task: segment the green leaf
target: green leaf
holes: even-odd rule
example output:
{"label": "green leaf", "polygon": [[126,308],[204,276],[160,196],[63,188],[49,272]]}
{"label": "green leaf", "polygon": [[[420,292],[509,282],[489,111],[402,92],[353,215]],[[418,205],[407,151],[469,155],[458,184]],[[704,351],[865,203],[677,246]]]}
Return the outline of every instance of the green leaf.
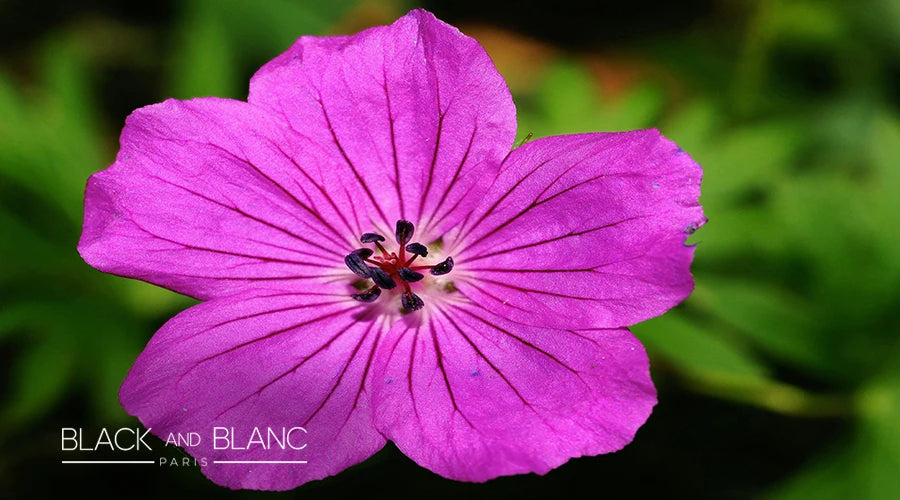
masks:
{"label": "green leaf", "polygon": [[95,414],[107,421],[121,421],[128,417],[119,403],[118,394],[119,388],[134,361],[137,354],[141,351],[144,335],[150,332],[136,332],[140,325],[123,321],[112,316],[103,321],[95,321],[91,324],[92,338],[85,342],[89,349],[84,349],[79,360],[93,368],[86,371],[84,382],[89,388],[89,393]]}
{"label": "green leaf", "polygon": [[19,333],[23,351],[12,367],[9,393],[0,420],[3,425],[0,434],[28,425],[32,419],[47,412],[64,397],[77,389],[86,389],[97,415],[106,421],[117,421],[125,417],[117,400],[118,387],[152,327],[123,313],[120,305],[91,298],[74,298],[58,300],[23,301],[6,304],[0,311],[0,334]]}
{"label": "green leaf", "polygon": [[842,40],[846,32],[846,19],[842,18],[840,12],[827,3],[804,0],[793,0],[789,2],[777,2],[777,8],[772,11],[771,24],[777,38],[787,43],[812,43],[821,44],[836,43]]}
{"label": "green leaf", "polygon": [[[267,60],[272,58],[271,50],[283,51],[300,36],[324,34],[338,19],[359,2],[355,0],[336,0],[325,2],[299,2],[288,0],[271,0],[264,2],[249,0],[201,0],[218,10],[230,34],[240,42],[239,48],[247,54],[263,57]],[[389,13],[386,18],[396,17],[402,13]]]}
{"label": "green leaf", "polygon": [[597,83],[583,66],[572,61],[564,61],[550,67],[536,95],[537,111],[541,118],[536,125],[535,135],[539,137],[562,134],[605,131],[629,130],[649,127],[660,112],[663,104],[663,95],[657,86],[650,83],[639,84],[627,90],[625,94],[614,99],[604,98],[601,94]]}
{"label": "green leaf", "polygon": [[768,377],[768,370],[752,354],[722,333],[712,330],[696,321],[688,320],[676,311],[672,312],[634,326],[632,329],[645,345],[650,353],[663,359],[682,373],[701,378],[718,378],[724,375],[755,379]]}
{"label": "green leaf", "polygon": [[[63,38],[49,41],[41,52],[40,69],[45,89],[36,99],[29,100],[20,95],[19,99],[24,103],[24,116],[20,115],[18,124],[11,132],[11,140],[0,142],[0,151],[5,158],[0,164],[0,175],[12,180],[24,187],[47,203],[55,206],[65,218],[63,222],[75,227],[80,226],[82,214],[82,201],[85,182],[89,174],[103,166],[105,160],[95,104],[91,91],[90,68],[72,39]],[[9,99],[15,92],[7,88],[2,99]]]}
{"label": "green leaf", "polygon": [[900,121],[896,117],[885,114],[877,117],[873,123],[867,149],[869,163],[875,171],[874,186],[870,198],[872,202],[871,214],[877,221],[880,217],[879,227],[874,228],[873,242],[879,246],[880,252],[883,256],[880,262],[882,272],[888,282],[887,289],[896,289],[900,280],[900,231],[889,229],[900,227],[900,173]]}
{"label": "green leaf", "polygon": [[67,269],[72,270],[69,266],[71,259],[58,259],[59,249],[13,215],[0,208],[0,226],[4,235],[0,240],[0,254],[3,258],[0,262],[0,282],[5,284],[15,279],[29,279],[34,280],[36,275],[52,276]]}
{"label": "green leaf", "polygon": [[265,2],[242,0],[194,0],[183,4],[177,39],[177,56],[172,65],[170,88],[174,96],[180,98],[207,96],[246,98],[248,83],[245,79],[244,70],[255,71],[261,64],[287,49],[292,42],[301,36],[321,34],[331,23],[357,2],[352,0],[341,0],[325,2],[293,2],[285,0],[272,0]]}
{"label": "green leaf", "polygon": [[171,88],[173,97],[184,99],[205,96],[212,96],[238,98],[243,98],[245,85],[238,82],[237,60],[232,47],[233,40],[224,26],[218,11],[213,4],[206,2],[192,2],[187,4],[188,12],[178,36],[179,49],[173,65]]}
{"label": "green leaf", "polygon": [[714,328],[696,318],[687,318],[675,311],[631,328],[646,345],[650,354],[656,359],[660,359],[673,368],[685,379],[685,385],[695,391],[715,397],[757,406],[783,414],[802,416],[829,416],[845,414],[848,402],[838,396],[811,394],[801,389],[772,379],[769,369],[726,328]]}
{"label": "green leaf", "polygon": [[897,250],[889,243],[896,238],[885,224],[887,215],[880,213],[878,204],[883,204],[874,189],[866,189],[856,183],[854,178],[839,173],[827,172],[809,174],[780,183],[774,191],[774,207],[782,225],[790,230],[785,236],[785,242],[801,255],[813,274],[808,293],[820,302],[824,311],[837,311],[841,323],[849,325],[862,325],[893,303],[892,293],[896,283],[896,275],[884,272],[897,267],[891,261]]}
{"label": "green leaf", "polygon": [[61,320],[60,313],[62,308],[49,303],[31,302],[5,304],[0,313],[0,332],[28,331],[22,353],[14,362],[11,371],[10,391],[5,402],[0,418],[4,428],[22,425],[30,419],[47,411],[71,384],[77,357],[77,337],[66,334],[66,322]]}
{"label": "green leaf", "polygon": [[837,446],[822,456],[816,458],[798,474],[772,492],[771,498],[785,500],[814,498],[820,500],[855,498],[892,500],[900,497],[900,429],[897,424],[900,420],[900,360],[894,355],[892,366],[886,374],[874,380],[860,392],[858,408],[859,421],[849,443]]}
{"label": "green leaf", "polygon": [[598,105],[598,91],[589,74],[580,66],[571,61],[556,64],[548,69],[545,79],[538,92],[537,97],[541,114],[546,118],[545,130],[535,130],[536,135],[540,137],[551,135],[591,131],[589,112],[595,111]]}
{"label": "green leaf", "polygon": [[698,274],[696,278],[697,286],[691,298],[692,304],[722,321],[743,338],[765,351],[782,360],[801,367],[810,368],[820,372],[829,373],[835,370],[834,361],[822,347],[823,339],[814,315],[807,304],[802,299],[769,284]]}
{"label": "green leaf", "polygon": [[713,139],[719,126],[721,118],[714,103],[705,99],[696,99],[686,104],[667,120],[663,129],[667,137],[674,141],[702,165],[707,150],[714,145]]}
{"label": "green leaf", "polygon": [[76,363],[74,357],[67,351],[72,348],[71,343],[67,343],[60,334],[43,339],[35,345],[29,347],[15,360],[11,369],[11,389],[5,402],[3,411],[0,415],[0,422],[4,422],[4,428],[18,426],[26,423],[32,418],[45,413],[61,398],[70,384]]}
{"label": "green leaf", "polygon": [[196,300],[161,287],[138,280],[124,280],[120,278],[114,278],[119,298],[123,307],[127,307],[136,317],[151,318],[165,317],[177,311],[183,310],[197,303]]}
{"label": "green leaf", "polygon": [[782,257],[786,251],[785,236],[788,229],[773,212],[771,207],[719,208],[704,206],[705,213],[710,222],[693,235],[691,241],[697,244],[695,261],[698,266],[710,265],[713,260],[723,261],[730,266],[734,266],[733,261],[747,255],[758,257]]}
{"label": "green leaf", "polygon": [[711,210],[716,211],[743,201],[747,194],[754,190],[768,191],[783,178],[791,165],[791,160],[800,145],[799,134],[795,126],[785,122],[770,122],[736,129],[714,140],[715,147],[705,151],[699,151],[691,155],[704,167],[703,192],[703,203]]}
{"label": "green leaf", "polygon": [[14,138],[18,141],[18,137],[27,119],[27,113],[23,104],[23,98],[16,89],[11,80],[2,72],[0,72],[0,114],[3,118],[0,122],[0,151],[3,151],[12,146],[8,143]]}

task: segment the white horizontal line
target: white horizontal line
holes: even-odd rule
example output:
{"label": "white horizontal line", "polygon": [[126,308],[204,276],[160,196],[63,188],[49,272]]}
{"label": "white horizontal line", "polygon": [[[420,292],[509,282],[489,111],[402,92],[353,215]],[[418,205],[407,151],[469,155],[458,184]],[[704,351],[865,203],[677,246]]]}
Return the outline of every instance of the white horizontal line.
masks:
{"label": "white horizontal line", "polygon": [[240,460],[226,461],[213,461],[214,464],[305,464],[308,462],[304,460],[291,461],[289,460]]}
{"label": "white horizontal line", "polygon": [[63,464],[155,464],[155,461],[66,461],[64,460],[60,462]]}

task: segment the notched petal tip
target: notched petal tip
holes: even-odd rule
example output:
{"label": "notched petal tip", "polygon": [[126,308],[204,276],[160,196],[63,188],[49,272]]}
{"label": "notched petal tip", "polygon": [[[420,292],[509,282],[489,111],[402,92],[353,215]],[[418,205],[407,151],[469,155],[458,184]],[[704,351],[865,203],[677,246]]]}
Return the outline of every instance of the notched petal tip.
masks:
{"label": "notched petal tip", "polygon": [[102,240],[108,235],[108,231],[118,216],[114,200],[106,181],[106,170],[94,174],[88,179],[85,191],[84,216],[81,236],[77,246],[78,251],[84,261],[94,267],[101,265],[98,258],[102,256],[102,252],[96,252],[93,248],[94,244]]}

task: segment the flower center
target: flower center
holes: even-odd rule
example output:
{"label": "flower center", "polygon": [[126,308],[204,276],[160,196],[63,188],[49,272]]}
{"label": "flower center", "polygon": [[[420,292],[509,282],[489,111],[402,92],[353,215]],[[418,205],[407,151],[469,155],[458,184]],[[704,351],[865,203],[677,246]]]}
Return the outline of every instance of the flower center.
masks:
{"label": "flower center", "polygon": [[373,243],[376,249],[366,248],[356,249],[345,257],[345,262],[348,268],[361,278],[375,282],[372,286],[362,292],[350,295],[353,299],[363,302],[375,302],[384,290],[393,290],[400,284],[402,293],[400,297],[403,309],[408,312],[419,310],[424,306],[423,300],[412,291],[410,284],[423,280],[426,276],[419,271],[428,270],[431,275],[438,276],[445,275],[453,269],[454,263],[452,257],[448,257],[440,263],[432,265],[413,265],[418,257],[427,257],[428,251],[424,244],[410,241],[414,232],[414,224],[405,220],[397,220],[395,235],[399,247],[397,252],[390,252],[384,247],[385,237],[375,233],[364,233],[359,240],[364,244]]}

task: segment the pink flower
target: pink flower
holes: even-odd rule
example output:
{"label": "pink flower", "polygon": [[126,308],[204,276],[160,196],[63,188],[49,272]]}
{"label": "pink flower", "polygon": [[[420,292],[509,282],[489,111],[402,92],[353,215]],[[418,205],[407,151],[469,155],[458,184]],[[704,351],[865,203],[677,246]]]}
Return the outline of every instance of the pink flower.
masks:
{"label": "pink flower", "polygon": [[[510,152],[515,137],[515,110],[508,88],[479,43],[419,9],[393,23],[350,36],[304,37],[252,77],[248,102],[211,98],[165,102],[139,109],[128,118],[115,164],[88,180],[80,252],[86,262],[103,271],[147,281],[203,300],[163,325],[137,360],[119,392],[123,407],[161,438],[198,431],[202,443],[186,451],[207,460],[204,475],[230,488],[285,489],[334,474],[369,457],[390,440],[417,463],[447,478],[480,482],[502,475],[548,471],[574,457],[612,452],[630,442],[657,402],[644,349],[625,327],[665,312],[690,294],[692,248],[685,246],[686,235],[705,222],[698,200],[701,169],[689,156],[654,130],[574,135],[534,140]],[[238,464],[225,461],[306,460],[305,464]],[[269,437],[297,427],[292,447]]]}

